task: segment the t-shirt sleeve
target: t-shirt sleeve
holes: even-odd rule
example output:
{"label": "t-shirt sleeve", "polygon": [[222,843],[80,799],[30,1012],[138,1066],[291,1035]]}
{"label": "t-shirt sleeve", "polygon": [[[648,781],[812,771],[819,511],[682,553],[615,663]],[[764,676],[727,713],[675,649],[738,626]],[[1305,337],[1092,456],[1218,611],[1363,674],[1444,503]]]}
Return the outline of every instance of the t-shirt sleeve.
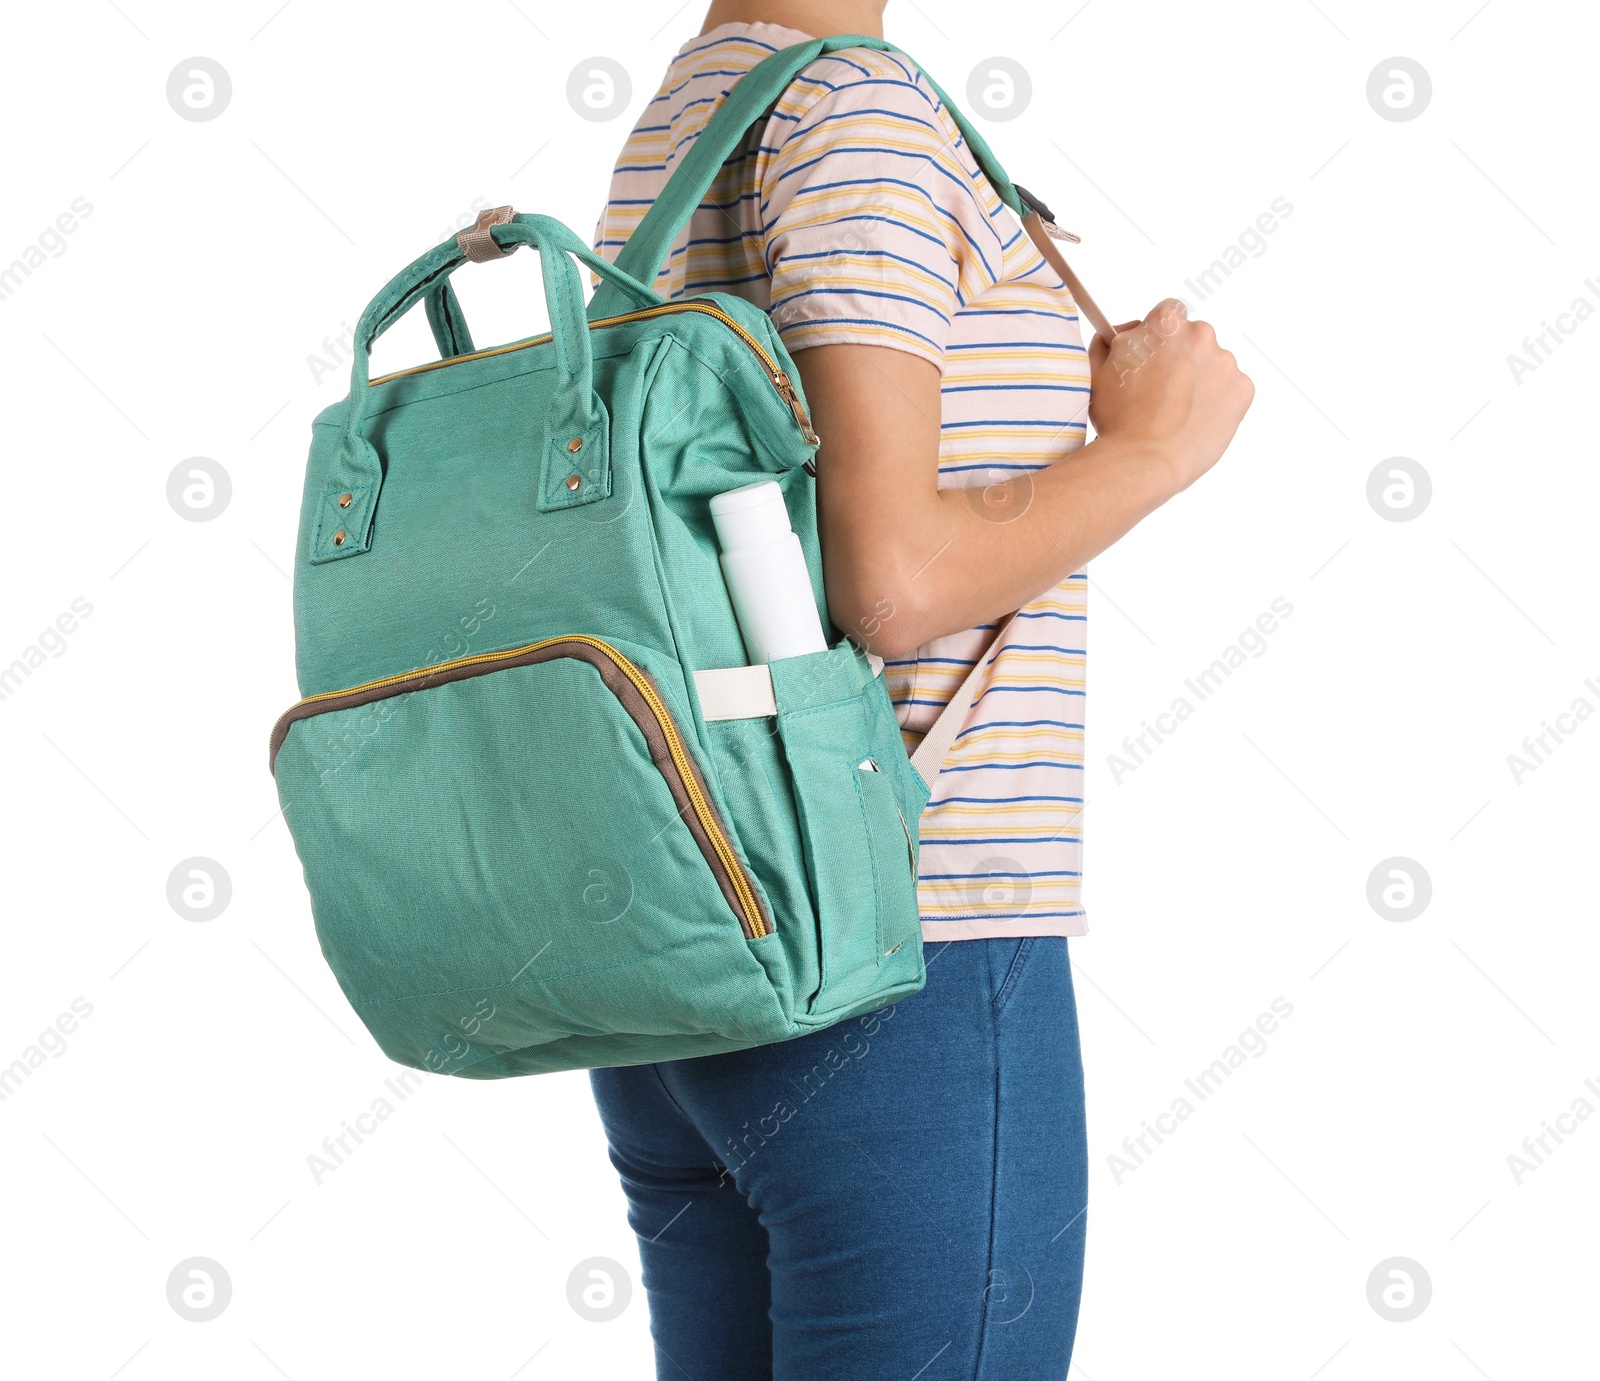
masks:
{"label": "t-shirt sleeve", "polygon": [[759,179],[766,267],[771,279],[771,317],[791,352],[822,344],[849,343],[893,347],[927,358],[941,369],[952,317],[958,309],[995,283],[1002,268],[1001,203],[920,70],[898,55],[872,54],[864,64],[852,53],[821,59],[792,84],[767,126],[768,156]]}

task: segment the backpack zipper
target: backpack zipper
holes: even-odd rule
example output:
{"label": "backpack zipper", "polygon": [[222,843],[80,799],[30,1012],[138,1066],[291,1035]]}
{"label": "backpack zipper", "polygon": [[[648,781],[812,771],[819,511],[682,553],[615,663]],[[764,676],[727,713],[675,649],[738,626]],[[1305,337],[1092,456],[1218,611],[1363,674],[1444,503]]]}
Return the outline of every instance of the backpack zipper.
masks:
{"label": "backpack zipper", "polygon": [[424,689],[460,670],[515,659],[563,643],[579,643],[596,650],[614,664],[641,695],[660,727],[667,749],[699,823],[710,842],[737,899],[745,932],[753,939],[763,938],[770,930],[748,876],[700,784],[699,776],[668,708],[648,676],[610,644],[589,635],[569,634],[498,652],[478,654],[351,687],[303,698],[281,716],[272,734],[273,760],[292,723],[318,712],[307,708],[329,700],[353,698],[363,704],[376,691],[398,687],[408,682],[420,683],[412,689]]}
{"label": "backpack zipper", "polygon": [[[807,444],[816,445],[820,443],[804,405],[792,381],[754,336],[734,318],[713,304],[692,299],[679,302],[666,303],[586,323],[589,329],[599,329],[675,312],[695,312],[713,317],[729,327],[758,358],[781,399],[788,405]],[[400,378],[432,371],[461,362],[500,355],[550,342],[554,338],[550,332],[521,342],[474,352],[393,372],[370,381],[369,388]]]}

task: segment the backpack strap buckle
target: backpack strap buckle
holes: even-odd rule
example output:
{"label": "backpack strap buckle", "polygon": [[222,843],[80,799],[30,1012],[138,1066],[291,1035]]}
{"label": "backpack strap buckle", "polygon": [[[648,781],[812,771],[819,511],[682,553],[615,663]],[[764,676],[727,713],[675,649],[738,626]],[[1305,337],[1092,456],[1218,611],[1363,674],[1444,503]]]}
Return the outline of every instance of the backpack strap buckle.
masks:
{"label": "backpack strap buckle", "polygon": [[467,259],[474,262],[486,262],[511,254],[514,250],[502,249],[492,238],[490,227],[511,222],[514,215],[513,207],[508,205],[481,211],[472,227],[458,233],[455,238],[458,246]]}
{"label": "backpack strap buckle", "polygon": [[1075,244],[1081,243],[1081,237],[1059,226],[1056,222],[1054,214],[1042,201],[1019,184],[1013,183],[1013,188],[1026,209],[1038,213],[1046,234],[1051,238]]}

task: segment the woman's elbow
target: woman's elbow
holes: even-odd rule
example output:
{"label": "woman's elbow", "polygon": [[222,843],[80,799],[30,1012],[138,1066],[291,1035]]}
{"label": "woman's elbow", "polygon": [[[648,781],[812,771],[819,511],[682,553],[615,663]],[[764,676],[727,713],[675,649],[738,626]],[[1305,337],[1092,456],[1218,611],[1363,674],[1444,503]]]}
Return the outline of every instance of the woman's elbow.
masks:
{"label": "woman's elbow", "polygon": [[828,587],[829,618],[850,638],[868,651],[887,661],[908,657],[932,636],[925,625],[925,615],[914,600],[896,593],[893,583],[841,581]]}

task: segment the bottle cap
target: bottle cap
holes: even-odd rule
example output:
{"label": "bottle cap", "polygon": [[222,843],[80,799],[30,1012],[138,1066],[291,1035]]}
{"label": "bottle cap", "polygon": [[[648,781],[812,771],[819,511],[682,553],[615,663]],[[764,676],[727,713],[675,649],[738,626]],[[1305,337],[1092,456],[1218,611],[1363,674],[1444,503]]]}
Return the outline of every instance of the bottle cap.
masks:
{"label": "bottle cap", "polygon": [[709,503],[721,550],[728,552],[771,541],[790,533],[792,529],[780,486],[775,481],[767,480],[744,486],[713,496]]}

